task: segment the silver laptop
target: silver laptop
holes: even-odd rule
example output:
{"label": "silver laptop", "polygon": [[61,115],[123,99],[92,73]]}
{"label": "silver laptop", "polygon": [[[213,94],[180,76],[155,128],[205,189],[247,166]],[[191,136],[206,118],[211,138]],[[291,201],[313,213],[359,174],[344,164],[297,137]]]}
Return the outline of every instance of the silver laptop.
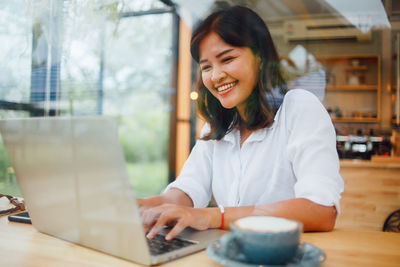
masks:
{"label": "silver laptop", "polygon": [[[166,249],[153,248],[145,236],[135,199],[129,180],[122,151],[119,143],[117,126],[112,119],[103,117],[84,117],[68,118],[55,117],[51,118],[35,118],[0,120],[0,130],[33,224],[38,231],[75,243],[126,259],[146,265],[157,264],[201,250],[226,232],[219,230],[196,231],[189,228],[180,234],[171,248],[170,242]],[[162,237],[153,242],[165,242]]]}

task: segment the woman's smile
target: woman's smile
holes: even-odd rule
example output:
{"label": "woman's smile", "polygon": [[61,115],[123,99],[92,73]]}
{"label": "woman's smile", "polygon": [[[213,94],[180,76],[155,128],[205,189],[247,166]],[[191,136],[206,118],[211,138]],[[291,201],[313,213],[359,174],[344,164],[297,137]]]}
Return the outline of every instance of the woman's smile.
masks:
{"label": "woman's smile", "polygon": [[233,89],[234,89],[234,87],[237,83],[237,81],[229,83],[226,83],[220,86],[216,87],[217,91],[218,91],[219,95],[224,95],[228,93]]}

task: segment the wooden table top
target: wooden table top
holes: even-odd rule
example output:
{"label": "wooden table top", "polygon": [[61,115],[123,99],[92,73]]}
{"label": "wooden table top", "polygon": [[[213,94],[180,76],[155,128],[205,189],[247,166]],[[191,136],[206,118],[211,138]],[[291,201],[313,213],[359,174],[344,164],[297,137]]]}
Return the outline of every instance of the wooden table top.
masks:
{"label": "wooden table top", "polygon": [[[123,266],[141,266],[125,260],[74,244],[40,233],[33,226],[20,223],[9,222],[4,215],[0,220],[0,266]],[[326,267],[333,266],[400,266],[400,234],[361,230],[347,229],[337,229],[327,233],[306,233],[302,235],[302,241],[310,243],[324,250],[328,259],[321,265]],[[220,266],[208,257],[206,253],[204,251],[161,265],[174,267],[187,266]]]}

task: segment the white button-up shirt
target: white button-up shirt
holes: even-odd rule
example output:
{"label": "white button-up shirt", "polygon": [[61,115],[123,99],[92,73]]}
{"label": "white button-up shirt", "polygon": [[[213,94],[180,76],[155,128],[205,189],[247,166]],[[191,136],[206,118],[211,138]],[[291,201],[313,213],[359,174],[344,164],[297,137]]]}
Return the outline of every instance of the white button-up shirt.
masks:
{"label": "white button-up shirt", "polygon": [[[294,89],[287,93],[271,127],[257,130],[250,135],[240,147],[240,132],[236,129],[224,136],[221,140],[197,141],[178,178],[166,188],[177,188],[185,192],[192,200],[195,207],[206,207],[211,199],[212,193],[218,205],[227,206],[238,206],[259,205],[296,198],[305,198],[322,205],[329,206],[335,205],[340,213],[339,202],[341,193],[344,187],[343,181],[339,173],[339,161],[336,149],[336,134],[330,118],[320,101],[311,93],[301,89]],[[209,126],[205,125],[202,132],[209,131]]]}

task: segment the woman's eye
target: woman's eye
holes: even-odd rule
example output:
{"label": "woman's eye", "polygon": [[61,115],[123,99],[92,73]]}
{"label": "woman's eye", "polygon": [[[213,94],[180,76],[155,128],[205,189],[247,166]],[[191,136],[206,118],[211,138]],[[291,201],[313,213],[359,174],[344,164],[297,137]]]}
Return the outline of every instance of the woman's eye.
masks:
{"label": "woman's eye", "polygon": [[210,69],[210,66],[208,65],[203,66],[201,67],[201,71],[206,71]]}
{"label": "woman's eye", "polygon": [[226,63],[224,62],[228,62],[234,59],[233,57],[225,57],[227,58],[223,58],[222,61],[222,62]]}

